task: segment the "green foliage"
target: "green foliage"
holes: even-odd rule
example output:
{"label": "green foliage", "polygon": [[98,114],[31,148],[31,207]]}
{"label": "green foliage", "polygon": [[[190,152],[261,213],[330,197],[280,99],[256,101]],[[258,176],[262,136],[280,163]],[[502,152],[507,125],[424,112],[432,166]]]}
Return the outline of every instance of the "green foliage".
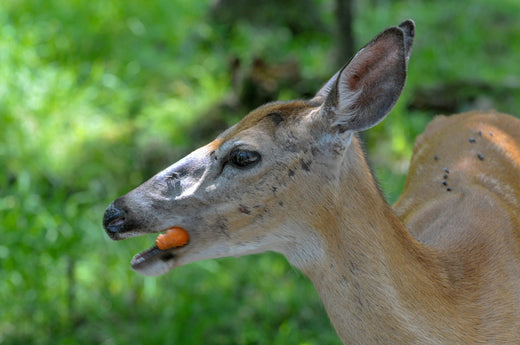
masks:
{"label": "green foliage", "polygon": [[[158,278],[144,278],[131,271],[128,262],[133,254],[153,244],[153,236],[116,243],[109,240],[101,228],[101,218],[108,203],[188,152],[195,144],[191,135],[205,119],[201,117],[231,92],[228,62],[237,55],[246,65],[258,55],[274,63],[295,55],[301,66],[304,79],[325,81],[339,66],[331,66],[333,1],[318,0],[325,29],[296,35],[286,27],[277,25],[267,28],[242,21],[230,27],[209,18],[210,1],[172,0],[142,1],[57,0],[49,1],[21,0],[0,3],[0,277],[0,344],[127,344],[131,343],[214,344],[338,344],[338,340],[311,284],[276,254],[195,263]],[[510,97],[496,96],[504,102],[492,104],[499,110],[514,113],[519,106],[520,6],[515,0],[458,2],[450,1],[358,1],[355,34],[360,45],[384,28],[410,17],[417,21],[417,38],[410,66],[409,80],[403,97],[387,120],[366,134],[368,152],[390,201],[399,195],[415,136],[422,131],[432,115],[428,111],[406,109],[418,87],[459,80],[479,80],[511,91]],[[283,98],[297,97],[293,89],[280,90]],[[231,122],[245,114],[230,114],[226,121]]]}

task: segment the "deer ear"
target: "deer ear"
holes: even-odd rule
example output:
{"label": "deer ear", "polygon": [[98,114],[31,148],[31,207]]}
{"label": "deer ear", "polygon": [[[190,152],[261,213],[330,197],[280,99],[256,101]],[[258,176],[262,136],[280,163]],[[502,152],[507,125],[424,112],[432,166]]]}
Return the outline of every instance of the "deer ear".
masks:
{"label": "deer ear", "polygon": [[397,101],[404,87],[406,77],[407,63],[411,50],[415,28],[412,20],[404,21],[399,27],[392,27],[382,32],[356,54],[350,62],[346,65],[327,82],[317,94],[316,98],[324,99],[323,107],[323,114],[331,127],[340,132],[365,130],[379,123],[391,110]]}

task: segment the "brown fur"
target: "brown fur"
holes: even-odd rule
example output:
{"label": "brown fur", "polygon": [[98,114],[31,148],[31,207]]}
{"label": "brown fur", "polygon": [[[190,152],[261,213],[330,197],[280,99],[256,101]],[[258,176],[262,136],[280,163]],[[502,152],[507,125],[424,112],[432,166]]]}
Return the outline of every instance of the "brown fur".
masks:
{"label": "brown fur", "polygon": [[[366,162],[356,132],[372,127],[388,114],[403,88],[415,29],[413,21],[406,21],[397,27],[389,28],[375,38],[327,83],[312,100],[270,103],[254,111],[211,143],[197,150],[114,202],[105,213],[104,225],[111,238],[118,240],[179,226],[189,231],[190,241],[186,246],[166,250],[150,249],[133,257],[132,268],[146,275],[163,274],[176,267],[200,260],[272,251],[281,253],[313,282],[343,344],[515,344],[520,337],[520,121],[507,115],[476,112],[437,118],[417,140],[405,189],[393,210],[384,200]],[[235,165],[230,157],[237,152],[254,154],[258,159],[248,166]]]}

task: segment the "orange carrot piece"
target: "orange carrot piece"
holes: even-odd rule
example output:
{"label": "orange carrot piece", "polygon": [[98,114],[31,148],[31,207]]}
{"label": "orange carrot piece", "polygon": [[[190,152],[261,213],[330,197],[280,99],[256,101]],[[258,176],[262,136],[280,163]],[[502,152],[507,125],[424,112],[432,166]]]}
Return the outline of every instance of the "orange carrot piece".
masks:
{"label": "orange carrot piece", "polygon": [[170,249],[170,248],[183,246],[183,245],[187,244],[189,240],[189,236],[188,232],[184,229],[180,227],[173,227],[168,229],[165,234],[161,234],[156,238],[155,242],[158,248],[162,250]]}

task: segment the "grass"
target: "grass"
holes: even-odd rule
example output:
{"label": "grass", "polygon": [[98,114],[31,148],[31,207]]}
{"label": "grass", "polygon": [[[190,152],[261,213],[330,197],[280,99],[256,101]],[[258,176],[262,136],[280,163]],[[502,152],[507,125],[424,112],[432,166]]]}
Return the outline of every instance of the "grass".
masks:
{"label": "grass", "polygon": [[[278,255],[268,254],[195,263],[158,278],[145,278],[131,271],[128,263],[133,254],[151,245],[152,237],[114,243],[105,236],[100,223],[104,208],[113,200],[194,148],[189,130],[205,120],[203,116],[232,91],[227,65],[232,56],[240,56],[246,63],[258,55],[275,62],[294,56],[301,62],[304,79],[325,81],[339,67],[332,64],[333,37],[325,31],[295,37],[284,27],[259,28],[249,23],[240,23],[230,31],[208,19],[210,1],[117,1],[57,0],[47,2],[24,0],[0,3],[0,275],[4,278],[0,288],[0,344],[126,344],[130,343],[217,344],[339,344],[311,282]],[[422,130],[433,114],[426,110],[408,110],[415,89],[458,80],[480,80],[500,88],[512,86],[510,96],[488,94],[497,109],[514,114],[519,105],[520,7],[514,0],[457,2],[402,1],[357,2],[355,30],[359,46],[379,31],[406,18],[414,18],[418,27],[405,93],[388,119],[365,135],[371,160],[390,202],[400,194],[414,137]],[[319,0],[324,24],[330,26],[334,17],[332,1]],[[295,97],[288,88],[281,92],[283,98]],[[234,114],[226,120],[230,123],[244,114]]]}

